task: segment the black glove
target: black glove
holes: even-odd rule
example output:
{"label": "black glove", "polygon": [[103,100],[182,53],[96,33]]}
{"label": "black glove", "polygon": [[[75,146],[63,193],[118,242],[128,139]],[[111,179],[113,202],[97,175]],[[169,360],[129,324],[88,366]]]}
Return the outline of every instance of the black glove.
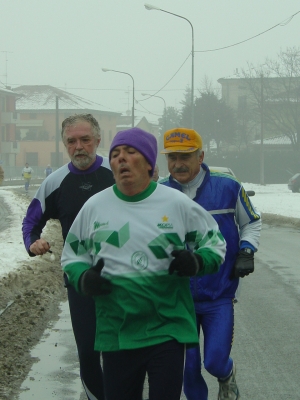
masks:
{"label": "black glove", "polygon": [[193,276],[197,274],[199,270],[203,269],[203,260],[201,256],[197,254],[191,252],[187,250],[173,250],[171,254],[174,258],[171,262],[169,268],[169,274],[173,274],[175,270],[179,276]]}
{"label": "black glove", "polygon": [[111,287],[111,283],[108,279],[101,277],[101,272],[104,266],[104,262],[102,258],[97,262],[96,266],[92,267],[86,271],[81,275],[79,284],[80,290],[84,295],[91,296],[105,295],[111,293],[112,289]]}
{"label": "black glove", "polygon": [[230,279],[242,277],[241,278],[254,272],[254,251],[248,248],[246,249],[241,249],[238,253],[231,275]]}

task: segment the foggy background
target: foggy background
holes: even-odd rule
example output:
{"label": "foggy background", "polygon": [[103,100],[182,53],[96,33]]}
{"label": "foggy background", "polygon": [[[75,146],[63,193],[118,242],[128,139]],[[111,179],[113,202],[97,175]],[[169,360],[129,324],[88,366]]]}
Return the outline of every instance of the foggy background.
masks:
{"label": "foggy background", "polygon": [[[0,0],[0,87],[27,85],[52,85],[97,103],[105,110],[125,113],[132,108],[132,79],[127,75],[111,72],[102,73],[102,68],[114,69],[132,74],[135,84],[135,117],[145,116],[149,121],[156,122],[163,112],[164,104],[159,98],[146,99],[141,93],[149,93],[163,97],[167,107],[181,108],[186,88],[191,86],[191,66],[192,30],[188,21],[160,11],[147,11],[144,5],[147,1],[135,0]],[[188,19],[194,27],[195,71],[194,75],[195,97],[202,86],[206,76],[211,81],[214,88],[221,88],[216,79],[233,77],[237,69],[246,68],[248,62],[256,65],[263,64],[266,57],[275,58],[280,50],[299,45],[300,13],[290,18],[300,10],[299,0],[276,1],[272,0],[205,0],[146,0],[152,5]],[[228,46],[232,46],[222,50],[214,50]]]}

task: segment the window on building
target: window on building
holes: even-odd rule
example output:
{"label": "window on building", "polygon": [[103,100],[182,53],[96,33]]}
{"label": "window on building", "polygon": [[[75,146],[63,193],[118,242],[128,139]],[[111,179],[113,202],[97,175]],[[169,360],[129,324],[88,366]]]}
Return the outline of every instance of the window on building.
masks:
{"label": "window on building", "polygon": [[40,131],[39,129],[37,136],[37,140],[46,141],[48,141],[50,136],[49,132],[46,130],[41,129]]}
{"label": "window on building", "polygon": [[50,161],[51,166],[55,167],[59,167],[63,165],[63,153],[61,152],[59,152],[58,157],[58,166],[57,163],[57,153],[55,152],[51,152],[51,163]]}
{"label": "window on building", "polygon": [[36,127],[30,127],[27,132],[25,138],[24,136],[23,140],[28,140],[35,141],[39,139],[37,139],[38,135],[38,128]]}
{"label": "window on building", "polygon": [[30,113],[29,115],[29,119],[36,119],[37,118],[37,114],[35,113]]}
{"label": "window on building", "polygon": [[5,98],[1,97],[0,98],[0,110],[3,112],[5,112]]}
{"label": "window on building", "polygon": [[38,166],[38,152],[26,152],[25,155],[25,162],[26,162],[31,166]]}
{"label": "window on building", "polygon": [[16,128],[15,138],[18,142],[19,141],[21,140],[21,134],[20,129]]}
{"label": "window on building", "polygon": [[6,141],[6,126],[5,125],[1,127],[1,131],[2,141]]}

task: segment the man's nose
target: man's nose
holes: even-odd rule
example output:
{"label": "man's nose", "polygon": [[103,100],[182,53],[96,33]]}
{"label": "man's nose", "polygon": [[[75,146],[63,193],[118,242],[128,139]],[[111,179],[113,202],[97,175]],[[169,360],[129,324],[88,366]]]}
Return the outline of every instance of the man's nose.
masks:
{"label": "man's nose", "polygon": [[174,161],[175,166],[178,167],[182,165],[182,160],[180,158],[176,158]]}
{"label": "man's nose", "polygon": [[75,147],[76,145],[76,149],[80,149],[83,148],[82,143],[80,139],[78,139],[77,141],[76,139]]}
{"label": "man's nose", "polygon": [[118,155],[118,160],[119,162],[123,162],[125,159],[125,153],[122,149]]}

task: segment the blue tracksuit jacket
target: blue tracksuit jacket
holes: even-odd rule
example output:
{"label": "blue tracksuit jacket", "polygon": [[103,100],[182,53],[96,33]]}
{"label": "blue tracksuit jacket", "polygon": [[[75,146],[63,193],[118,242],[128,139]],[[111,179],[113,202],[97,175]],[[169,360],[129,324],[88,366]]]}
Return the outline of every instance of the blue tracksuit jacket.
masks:
{"label": "blue tracksuit jacket", "polygon": [[[255,209],[241,183],[235,178],[229,175],[215,172],[211,172],[206,164],[202,163],[201,166],[206,173],[203,181],[197,191],[194,200],[204,208],[209,211],[218,223],[221,231],[227,243],[227,250],[225,260],[218,273],[201,277],[195,277],[191,278],[191,291],[195,302],[214,300],[222,298],[234,298],[237,287],[239,282],[238,278],[230,279],[230,275],[232,270],[242,241],[250,243],[252,248],[257,249],[259,242],[261,223],[260,215]],[[170,177],[160,183],[178,190],[182,190],[181,185],[170,176]]]}

